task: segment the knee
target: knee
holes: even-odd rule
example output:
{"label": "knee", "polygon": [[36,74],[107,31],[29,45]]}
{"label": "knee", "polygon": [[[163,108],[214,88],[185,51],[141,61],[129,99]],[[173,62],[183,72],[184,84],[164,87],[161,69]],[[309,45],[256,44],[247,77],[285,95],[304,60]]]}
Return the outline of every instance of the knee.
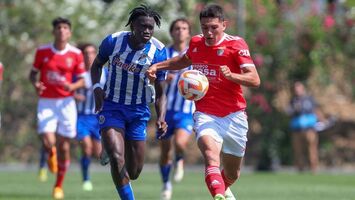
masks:
{"label": "knee", "polygon": [[234,171],[232,172],[228,172],[230,173],[223,172],[226,174],[224,174],[229,181],[230,179],[230,182],[234,182],[233,183],[239,179],[240,175],[240,169]]}

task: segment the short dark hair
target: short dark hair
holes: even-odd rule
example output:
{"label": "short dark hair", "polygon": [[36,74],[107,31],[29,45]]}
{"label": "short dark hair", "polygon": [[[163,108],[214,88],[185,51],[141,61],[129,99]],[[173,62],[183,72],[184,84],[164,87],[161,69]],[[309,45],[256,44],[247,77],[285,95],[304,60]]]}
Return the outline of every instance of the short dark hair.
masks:
{"label": "short dark hair", "polygon": [[80,43],[77,45],[78,49],[80,49],[83,53],[84,51],[87,47],[94,47],[96,50],[97,48],[94,44],[90,43]]}
{"label": "short dark hair", "polygon": [[150,7],[146,5],[143,4],[138,7],[134,8],[129,14],[130,14],[128,22],[126,25],[126,26],[131,25],[133,21],[137,19],[138,17],[142,16],[153,17],[155,22],[158,27],[160,27],[161,21],[160,23],[161,16],[155,11]]}
{"label": "short dark hair", "polygon": [[191,25],[189,21],[185,18],[178,18],[174,20],[170,25],[169,31],[171,34],[173,30],[176,23],[181,21],[182,22],[186,23],[187,25],[188,23],[189,33],[191,33]]}
{"label": "short dark hair", "polygon": [[203,18],[217,18],[221,21],[224,21],[225,19],[225,15],[222,7],[216,4],[210,4],[203,8],[203,9],[200,13],[200,17],[199,15],[200,21]]}
{"label": "short dark hair", "polygon": [[55,18],[52,22],[53,29],[54,28],[58,25],[62,23],[67,24],[71,29],[71,23],[69,19],[61,17],[59,17]]}

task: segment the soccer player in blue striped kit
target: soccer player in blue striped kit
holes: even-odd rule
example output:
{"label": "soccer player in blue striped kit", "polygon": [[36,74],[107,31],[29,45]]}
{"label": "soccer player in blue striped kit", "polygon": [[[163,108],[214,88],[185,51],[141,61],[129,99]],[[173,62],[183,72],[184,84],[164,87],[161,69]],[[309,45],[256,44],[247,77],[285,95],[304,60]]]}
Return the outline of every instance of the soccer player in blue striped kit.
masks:
{"label": "soccer player in blue striped kit", "polygon": [[[95,99],[95,110],[100,113],[98,116],[103,146],[109,157],[111,168],[111,176],[121,199],[126,200],[133,200],[134,196],[130,181],[137,179],[143,169],[144,159],[146,134],[146,129],[147,123],[150,118],[150,112],[148,104],[154,101],[155,94],[156,92],[155,105],[157,116],[157,129],[160,134],[165,135],[167,128],[167,124],[165,120],[166,105],[165,84],[166,72],[158,73],[153,87],[149,83],[149,79],[145,74],[150,65],[166,60],[166,51],[164,45],[153,37],[155,24],[160,28],[160,15],[145,4],[133,9],[130,13],[127,25],[132,30],[128,32],[123,31],[114,33],[107,36],[102,42],[99,48],[99,52],[95,59],[91,70],[91,74]],[[104,87],[99,84],[102,68],[107,61],[108,63],[108,79]]]}
{"label": "soccer player in blue striped kit", "polygon": [[[163,185],[161,193],[161,200],[170,200],[172,196],[172,185],[170,179],[170,174],[173,164],[173,149],[175,153],[174,181],[179,183],[182,179],[184,174],[184,153],[192,132],[193,122],[192,112],[195,110],[194,101],[185,100],[178,92],[177,84],[181,73],[192,68],[191,66],[182,70],[172,70],[168,71],[167,82],[169,83],[167,89],[167,106],[166,121],[169,126],[166,135],[160,138],[161,155],[159,164]],[[178,18],[171,23],[169,31],[173,41],[173,44],[167,48],[167,57],[170,58],[183,55],[186,51],[188,47],[188,42],[190,38],[191,27],[189,21],[184,18]],[[159,132],[156,136],[159,137]]]}
{"label": "soccer player in blue striped kit", "polygon": [[[99,131],[99,124],[95,112],[95,107],[93,94],[92,87],[92,83],[90,75],[90,69],[96,56],[97,52],[96,46],[90,43],[83,43],[78,45],[78,48],[83,52],[85,67],[87,71],[84,77],[85,83],[85,88],[81,88],[77,90],[74,96],[76,100],[77,106],[78,115],[77,126],[77,134],[76,138],[80,143],[82,151],[82,155],[80,159],[80,164],[82,173],[83,183],[82,187],[84,191],[89,191],[93,190],[93,186],[90,178],[89,169],[92,155],[93,156],[99,159],[102,147],[101,144],[101,137]],[[101,73],[100,84],[104,85],[106,81],[107,71],[105,67],[102,74]]]}

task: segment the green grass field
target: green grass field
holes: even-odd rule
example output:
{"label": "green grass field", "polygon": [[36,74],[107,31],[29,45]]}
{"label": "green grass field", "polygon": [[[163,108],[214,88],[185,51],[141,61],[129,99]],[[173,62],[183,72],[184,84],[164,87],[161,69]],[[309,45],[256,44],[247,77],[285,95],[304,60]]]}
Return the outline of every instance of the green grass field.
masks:
{"label": "green grass field", "polygon": [[[239,181],[232,188],[233,192],[237,193],[238,199],[243,200],[355,200],[355,174],[331,174],[321,173],[317,175],[289,173],[244,173]],[[54,177],[50,175],[47,183],[42,183],[38,181],[36,171],[0,171],[0,200],[29,200],[36,199],[40,200],[51,199],[52,186],[54,182]],[[92,173],[92,178],[94,185],[94,191],[90,192],[83,192],[81,188],[81,177],[78,171],[70,171],[67,175],[64,185],[65,199],[72,200],[109,200],[118,199],[116,192],[113,186],[109,172],[102,171],[96,171]],[[174,184],[173,200],[207,200],[212,199],[206,189],[202,172],[188,171],[182,183],[178,184]],[[135,194],[137,200],[159,200],[160,188],[161,190],[160,175],[154,170],[149,170],[142,173],[138,181],[133,181],[133,186]]]}

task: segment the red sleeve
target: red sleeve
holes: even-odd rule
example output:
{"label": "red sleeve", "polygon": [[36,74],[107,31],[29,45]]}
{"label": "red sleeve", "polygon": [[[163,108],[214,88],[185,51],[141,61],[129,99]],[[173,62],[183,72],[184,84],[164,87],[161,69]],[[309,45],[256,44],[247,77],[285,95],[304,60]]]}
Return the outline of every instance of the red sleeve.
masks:
{"label": "red sleeve", "polygon": [[237,43],[236,46],[235,57],[241,68],[244,67],[246,67],[255,66],[251,57],[248,45],[247,44],[244,40],[245,39],[240,39],[235,42]]}
{"label": "red sleeve", "polygon": [[193,48],[193,44],[191,43],[193,43],[191,39],[189,43],[189,48],[187,50],[185,54],[186,54],[189,59],[191,59],[191,55],[190,57],[191,53],[191,52]]}
{"label": "red sleeve", "polygon": [[196,51],[196,46],[198,41],[201,40],[201,36],[199,35],[195,36],[193,36],[190,41],[189,43],[189,47],[186,53],[187,57],[191,60],[191,52]]}
{"label": "red sleeve", "polygon": [[43,55],[40,50],[37,49],[35,55],[34,61],[33,63],[33,67],[38,70],[40,70],[42,66],[43,60]]}
{"label": "red sleeve", "polygon": [[82,76],[84,76],[82,75],[86,72],[85,67],[83,56],[83,55],[84,54],[81,53],[77,54],[77,65],[75,67],[74,71],[74,75],[79,76],[77,77]]}

